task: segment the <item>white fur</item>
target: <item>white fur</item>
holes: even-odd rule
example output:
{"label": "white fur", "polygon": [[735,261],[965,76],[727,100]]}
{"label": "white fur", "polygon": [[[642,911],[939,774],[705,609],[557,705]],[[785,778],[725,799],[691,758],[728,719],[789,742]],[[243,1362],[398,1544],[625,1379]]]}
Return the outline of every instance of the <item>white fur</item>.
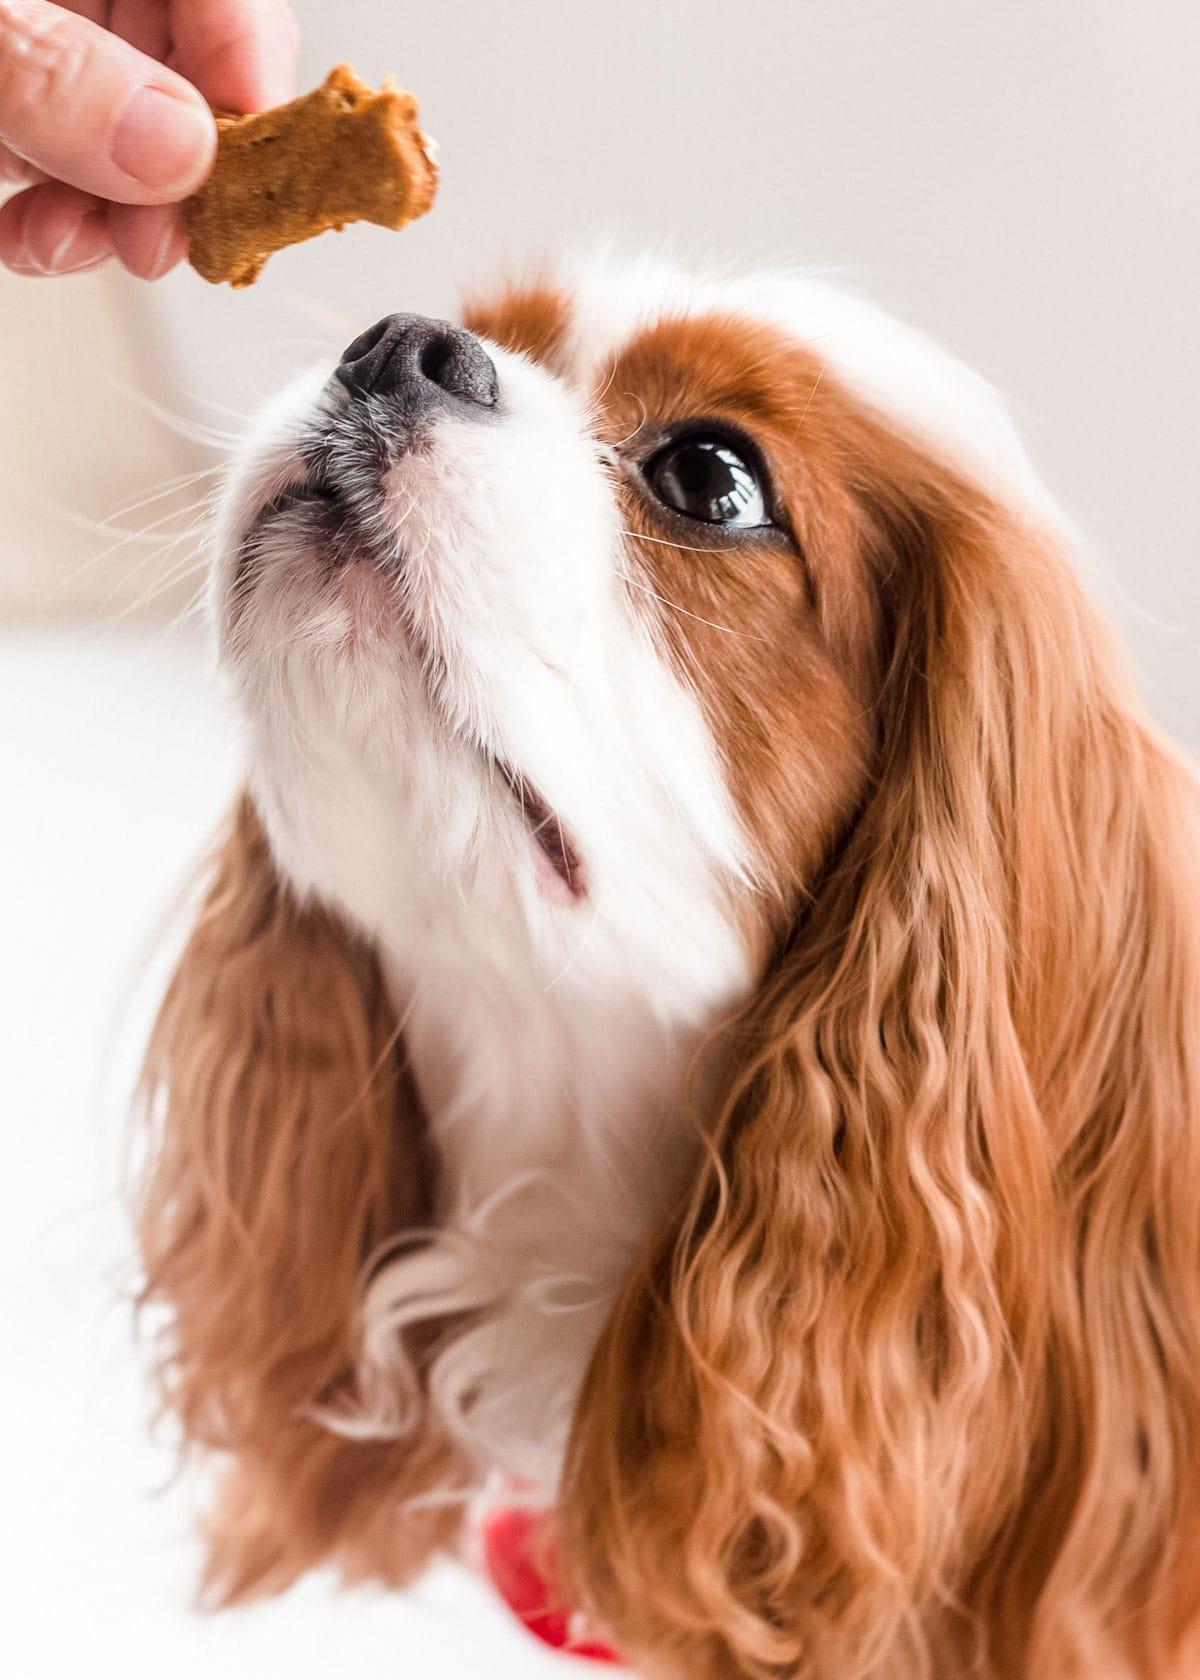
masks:
{"label": "white fur", "polygon": [[[361,1411],[338,1428],[403,1431],[412,1394],[405,1327],[448,1312],[471,1315],[435,1359],[434,1402],[484,1470],[498,1467],[552,1494],[581,1372],[613,1294],[696,1147],[679,1089],[697,1034],[750,984],[750,958],[732,906],[755,869],[698,704],[658,652],[645,610],[624,587],[625,559],[607,460],[591,438],[587,406],[624,341],[659,315],[724,309],[775,322],[821,352],[839,379],[956,462],[1040,515],[1050,508],[993,393],[976,375],[870,306],[803,278],[720,284],[649,263],[575,273],[573,324],[557,375],[496,349],[500,411],[439,419],[425,448],[393,461],[381,485],[363,487],[378,556],[397,564],[323,573],[318,551],[285,522],[265,535],[252,587],[233,589],[234,555],[261,507],[299,476],[301,435],[336,424],[347,399],[323,367],[293,386],[265,415],[230,486],[218,534],[216,616],[250,730],[253,783],[278,862],[300,889],[336,906],[378,945],[441,1163],[441,1201],[428,1243],[405,1245],[374,1273],[362,1318]],[[588,891],[579,903],[545,892],[544,868],[494,759],[521,772],[561,817],[584,859]]]}
{"label": "white fur", "polygon": [[638,331],[660,319],[729,313],[776,326],[820,356],[831,377],[859,399],[1001,500],[1058,529],[1066,526],[1065,516],[1037,475],[1003,399],[984,377],[935,341],[849,289],[819,277],[784,270],[726,276],[689,268],[649,253],[632,262],[596,255],[563,266],[559,280],[573,298],[573,323],[566,360],[578,380],[601,384],[615,357]]}
{"label": "white fur", "polygon": [[[445,1312],[479,1312],[434,1362],[432,1391],[452,1426],[486,1464],[552,1487],[578,1380],[612,1292],[671,1189],[692,1144],[678,1107],[682,1072],[697,1031],[748,982],[748,957],[730,913],[727,884],[745,873],[745,851],[696,702],[674,681],[622,587],[621,542],[607,467],[568,386],[521,359],[497,351],[504,415],[439,419],[429,450],[400,458],[386,473],[379,519],[404,568],[388,586],[358,568],[328,584],[305,545],[269,537],[261,571],[244,601],[231,594],[233,554],[259,507],[299,475],[296,439],[321,405],[336,413],[342,398],[320,377],[301,382],[266,418],[227,502],[216,591],[224,646],[251,730],[252,781],[279,861],[296,885],[343,910],[379,947],[440,1158],[442,1195],[433,1241],[394,1257],[373,1279],[363,1319],[363,1413],[341,1427],[400,1430],[410,1392],[403,1326]],[[521,770],[577,838],[588,876],[586,901],[565,905],[540,893],[536,854],[514,800],[486,755]],[[437,648],[436,674],[414,648]],[[405,623],[387,596],[402,589]]]}

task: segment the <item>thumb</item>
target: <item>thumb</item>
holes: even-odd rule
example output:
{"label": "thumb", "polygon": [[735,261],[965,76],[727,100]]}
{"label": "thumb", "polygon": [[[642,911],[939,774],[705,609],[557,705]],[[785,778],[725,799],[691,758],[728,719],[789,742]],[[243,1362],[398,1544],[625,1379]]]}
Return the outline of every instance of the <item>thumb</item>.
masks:
{"label": "thumb", "polygon": [[101,198],[131,204],[153,204],[180,200],[200,185],[211,166],[216,144],[215,124],[206,103],[190,83],[99,26],[46,0],[0,0],[0,141],[43,173]]}

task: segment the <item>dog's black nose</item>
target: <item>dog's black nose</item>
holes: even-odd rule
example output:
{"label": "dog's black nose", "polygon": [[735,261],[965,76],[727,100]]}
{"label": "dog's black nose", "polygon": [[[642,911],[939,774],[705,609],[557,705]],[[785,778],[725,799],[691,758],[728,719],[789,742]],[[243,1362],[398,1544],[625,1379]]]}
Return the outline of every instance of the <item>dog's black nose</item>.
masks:
{"label": "dog's black nose", "polygon": [[498,397],[497,371],[479,340],[462,327],[408,313],[387,316],[353,341],[344,352],[335,374],[354,398],[373,396],[389,399],[408,420],[449,401],[493,408]]}

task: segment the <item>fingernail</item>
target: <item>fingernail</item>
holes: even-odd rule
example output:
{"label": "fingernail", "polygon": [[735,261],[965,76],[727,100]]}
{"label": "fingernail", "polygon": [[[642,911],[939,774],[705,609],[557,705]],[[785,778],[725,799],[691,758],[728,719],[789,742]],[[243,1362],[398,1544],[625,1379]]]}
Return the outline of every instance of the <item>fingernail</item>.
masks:
{"label": "fingernail", "polygon": [[65,233],[59,241],[45,256],[39,255],[28,232],[22,228],[17,252],[8,265],[16,272],[28,276],[61,276],[83,271],[106,261],[111,252],[105,250],[97,251],[95,235],[104,228],[104,213],[101,209],[89,212]]}
{"label": "fingernail", "polygon": [[104,226],[104,211],[94,210],[89,212],[72,228],[62,238],[46,259],[42,272],[52,275],[65,275],[95,265],[98,260],[93,237]]}
{"label": "fingernail", "polygon": [[110,156],[117,167],[144,187],[168,196],[174,192],[182,195],[199,185],[211,160],[215,143],[215,123],[209,111],[197,100],[176,97],[158,88],[142,87],[128,101],[114,131]]}
{"label": "fingernail", "polygon": [[181,258],[183,251],[183,243],[182,232],[176,220],[167,223],[160,237],[156,251],[146,273],[146,280],[157,280],[175,266]]}
{"label": "fingernail", "polygon": [[23,277],[62,278],[84,273],[103,266],[111,259],[111,252],[83,258],[65,266],[53,267],[43,263],[32,257],[12,260],[8,265],[13,273]]}

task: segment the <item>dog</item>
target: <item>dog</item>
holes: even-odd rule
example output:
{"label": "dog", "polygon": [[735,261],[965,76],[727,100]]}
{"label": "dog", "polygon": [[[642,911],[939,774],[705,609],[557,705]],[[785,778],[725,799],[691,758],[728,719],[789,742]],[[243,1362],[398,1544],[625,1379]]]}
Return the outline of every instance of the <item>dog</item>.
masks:
{"label": "dog", "polygon": [[1076,572],[1079,538],[1038,479],[993,389],[951,356],[859,297],[804,275],[734,278],[605,257],[481,294],[456,324],[396,313],[288,387],[259,417],[230,475],[212,536],[212,615],[246,735],[247,786],[220,840],[148,1050],[143,1090],[153,1138],[139,1212],[146,1299],[167,1308],[159,1377],[188,1442],[220,1453],[224,1473],[210,1519],[210,1592],[229,1601],[280,1588],[324,1560],[353,1578],[402,1583],[459,1536],[481,1497],[542,1507],[558,1591],[646,1675],[802,1680],[1179,1680],[1200,1608],[1200,878],[1192,772],[1147,721]]}

